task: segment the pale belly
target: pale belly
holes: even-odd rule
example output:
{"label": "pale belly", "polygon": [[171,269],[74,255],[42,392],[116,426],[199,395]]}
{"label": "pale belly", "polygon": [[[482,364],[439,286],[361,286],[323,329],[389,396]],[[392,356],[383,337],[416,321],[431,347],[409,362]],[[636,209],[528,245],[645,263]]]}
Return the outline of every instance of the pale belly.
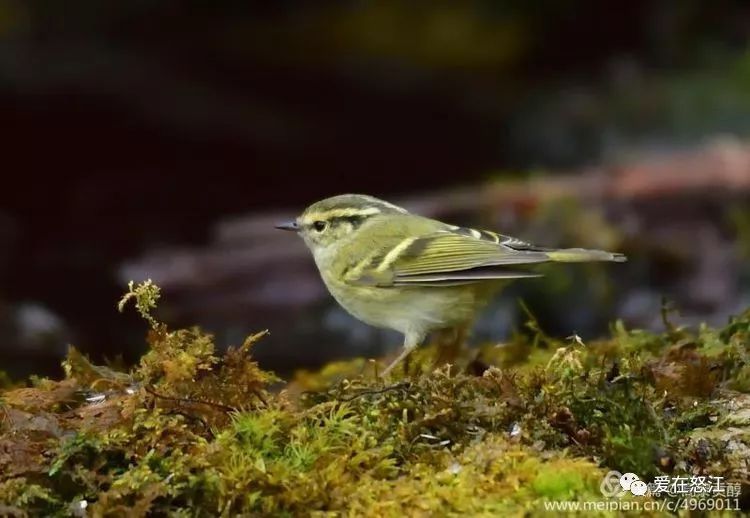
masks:
{"label": "pale belly", "polygon": [[349,286],[342,287],[324,278],[327,287],[339,304],[353,316],[371,325],[395,330],[405,334],[409,332],[424,335],[434,330],[463,325],[471,322],[478,312],[488,301],[491,296],[500,287],[486,284],[480,285],[453,287],[378,288],[364,288]]}

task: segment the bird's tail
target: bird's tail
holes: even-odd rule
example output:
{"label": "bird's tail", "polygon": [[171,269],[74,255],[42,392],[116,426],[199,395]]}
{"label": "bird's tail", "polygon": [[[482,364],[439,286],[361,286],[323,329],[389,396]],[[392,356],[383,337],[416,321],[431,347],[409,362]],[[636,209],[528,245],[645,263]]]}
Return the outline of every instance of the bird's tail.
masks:
{"label": "bird's tail", "polygon": [[573,263],[599,261],[624,262],[628,260],[624,254],[614,253],[598,250],[593,250],[578,248],[570,248],[568,249],[559,249],[546,252],[550,260],[557,262],[566,262]]}

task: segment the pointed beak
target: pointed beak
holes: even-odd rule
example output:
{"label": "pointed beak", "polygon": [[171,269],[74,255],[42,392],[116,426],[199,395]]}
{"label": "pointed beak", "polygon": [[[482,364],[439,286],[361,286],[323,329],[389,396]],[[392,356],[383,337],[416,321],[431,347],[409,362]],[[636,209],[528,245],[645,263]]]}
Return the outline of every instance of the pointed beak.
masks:
{"label": "pointed beak", "polygon": [[290,222],[286,222],[275,225],[275,228],[278,229],[289,231],[297,231],[300,229],[299,226],[296,221],[288,221]]}

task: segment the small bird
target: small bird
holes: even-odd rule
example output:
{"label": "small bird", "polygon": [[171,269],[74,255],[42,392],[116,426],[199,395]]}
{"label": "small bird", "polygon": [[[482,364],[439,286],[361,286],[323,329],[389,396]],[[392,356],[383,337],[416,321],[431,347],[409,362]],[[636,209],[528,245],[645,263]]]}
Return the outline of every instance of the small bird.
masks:
{"label": "small bird", "polygon": [[548,262],[626,261],[623,254],[577,248],[559,249],[540,247],[507,235],[458,226],[410,213],[404,208],[371,196],[359,194],[342,194],[313,203],[295,220],[277,225],[278,229],[298,232],[311,251],[321,276],[329,291],[342,307],[355,317],[371,325],[395,330],[405,335],[402,353],[381,373],[384,377],[433,331],[466,329],[479,311],[509,280],[541,276],[520,268]]}

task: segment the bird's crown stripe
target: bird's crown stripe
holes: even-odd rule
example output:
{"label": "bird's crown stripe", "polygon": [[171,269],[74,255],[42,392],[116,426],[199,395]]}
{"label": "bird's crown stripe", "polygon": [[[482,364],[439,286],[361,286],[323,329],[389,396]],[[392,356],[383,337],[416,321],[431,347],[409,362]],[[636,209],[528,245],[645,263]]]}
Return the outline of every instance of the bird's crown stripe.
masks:
{"label": "bird's crown stripe", "polygon": [[366,199],[376,205],[403,213],[409,212],[403,208],[386,201],[376,198],[369,196],[362,196]]}

